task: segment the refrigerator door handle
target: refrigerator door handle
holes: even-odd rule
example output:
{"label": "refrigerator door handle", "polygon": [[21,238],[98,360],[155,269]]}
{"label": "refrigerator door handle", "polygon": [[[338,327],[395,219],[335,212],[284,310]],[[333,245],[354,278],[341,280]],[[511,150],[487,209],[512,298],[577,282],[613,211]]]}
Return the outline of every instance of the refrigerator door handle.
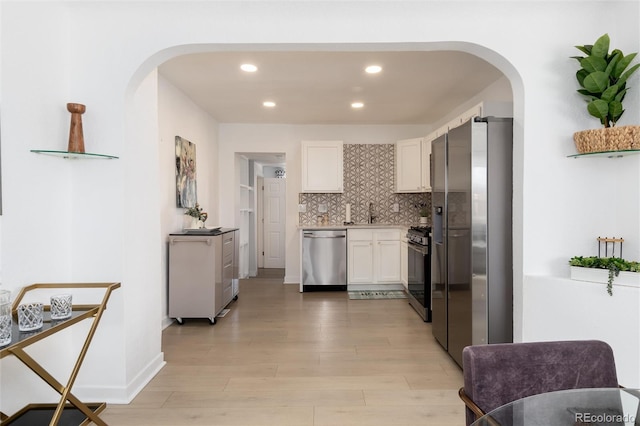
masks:
{"label": "refrigerator door handle", "polygon": [[433,220],[433,226],[432,230],[433,234],[433,242],[438,245],[442,245],[444,241],[444,234],[443,207],[439,206],[434,206],[433,213],[434,211]]}
{"label": "refrigerator door handle", "polygon": [[433,191],[433,177],[434,169],[433,164],[432,153],[430,153],[429,156],[429,165],[430,163],[429,172],[429,186]]}

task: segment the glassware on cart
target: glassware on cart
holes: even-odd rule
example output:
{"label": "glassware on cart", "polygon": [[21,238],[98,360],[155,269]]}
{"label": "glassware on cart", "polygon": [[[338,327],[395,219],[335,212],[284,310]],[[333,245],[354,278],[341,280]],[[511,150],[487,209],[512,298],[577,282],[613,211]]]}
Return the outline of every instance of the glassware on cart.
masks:
{"label": "glassware on cart", "polygon": [[0,346],[4,346],[10,343],[12,339],[12,315],[11,310],[12,306],[8,299],[5,301],[4,299],[0,299]]}
{"label": "glassware on cart", "polygon": [[65,319],[71,317],[72,313],[72,294],[60,294],[58,295],[51,296],[50,301],[50,305],[51,319],[56,320]]}
{"label": "glassware on cart", "polygon": [[18,305],[18,325],[19,331],[31,331],[39,329],[43,326],[43,313],[44,307],[43,303],[37,302],[33,303],[29,303]]}

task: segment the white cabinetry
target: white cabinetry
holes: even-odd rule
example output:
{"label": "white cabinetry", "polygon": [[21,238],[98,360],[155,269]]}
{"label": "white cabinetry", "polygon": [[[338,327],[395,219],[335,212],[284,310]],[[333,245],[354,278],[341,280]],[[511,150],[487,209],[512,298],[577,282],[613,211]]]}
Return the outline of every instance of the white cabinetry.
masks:
{"label": "white cabinetry", "polygon": [[432,191],[431,184],[431,141],[437,137],[435,135],[431,136],[431,135],[422,140],[421,158],[422,162],[421,168],[422,174],[421,178],[422,180],[422,187],[424,192],[428,192]]}
{"label": "white cabinetry", "polygon": [[401,282],[401,263],[400,230],[396,229],[348,229],[348,284],[396,284]]}
{"label": "white cabinetry", "polygon": [[395,145],[395,158],[396,192],[422,192],[422,153],[421,155],[423,138],[410,139],[397,141]]}
{"label": "white cabinetry", "polygon": [[376,283],[399,283],[401,279],[400,262],[400,242],[397,233],[393,240],[389,239],[382,239],[374,237],[375,241],[374,246],[374,263],[377,267],[374,271],[374,278]]}
{"label": "white cabinetry", "polygon": [[302,192],[315,193],[343,193],[343,141],[302,141]]}
{"label": "white cabinetry", "polygon": [[408,290],[408,245],[406,237],[402,237],[400,244],[400,260],[401,282],[406,290]]}
{"label": "white cabinetry", "polygon": [[373,250],[372,234],[365,236],[359,235],[357,240],[352,240],[350,236],[352,231],[348,231],[349,238],[348,245],[348,284],[366,284],[374,282]]}
{"label": "white cabinetry", "polygon": [[395,192],[402,193],[412,193],[427,192],[431,190],[430,183],[430,165],[431,139],[423,138],[410,139],[397,141],[395,145]]}

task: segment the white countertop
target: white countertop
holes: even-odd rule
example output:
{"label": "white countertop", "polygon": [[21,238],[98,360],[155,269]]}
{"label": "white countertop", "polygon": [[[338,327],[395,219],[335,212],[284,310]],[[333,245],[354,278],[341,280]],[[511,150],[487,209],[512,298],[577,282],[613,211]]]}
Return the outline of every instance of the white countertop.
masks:
{"label": "white countertop", "polygon": [[325,225],[321,226],[315,225],[298,225],[298,229],[303,230],[344,229],[399,229],[403,230],[416,225],[412,224],[394,224],[376,223],[371,224],[364,224],[342,225],[337,224],[333,225]]}

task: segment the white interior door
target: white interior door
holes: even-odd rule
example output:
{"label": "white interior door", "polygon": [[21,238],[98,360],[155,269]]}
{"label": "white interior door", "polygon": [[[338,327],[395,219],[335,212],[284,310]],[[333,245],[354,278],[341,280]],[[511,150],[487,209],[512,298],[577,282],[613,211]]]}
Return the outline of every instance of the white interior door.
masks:
{"label": "white interior door", "polygon": [[282,178],[264,178],[264,268],[285,268],[285,227],[286,223],[285,196],[286,180]]}

